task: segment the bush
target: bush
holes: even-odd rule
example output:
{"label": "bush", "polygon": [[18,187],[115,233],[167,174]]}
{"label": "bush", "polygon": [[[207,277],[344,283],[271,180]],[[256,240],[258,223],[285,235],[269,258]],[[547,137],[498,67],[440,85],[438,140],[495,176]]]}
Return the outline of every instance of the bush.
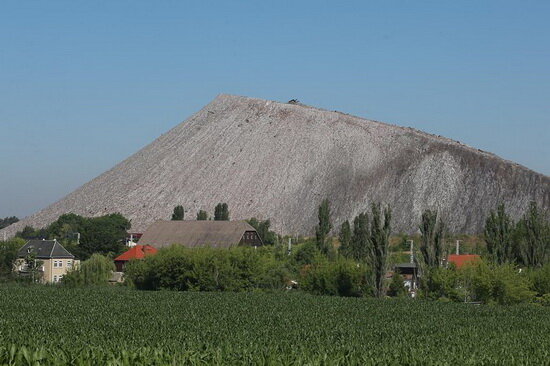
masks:
{"label": "bush", "polygon": [[547,294],[550,294],[550,263],[548,263],[541,268],[536,270],[532,270],[528,273],[533,285],[532,289],[540,296]]}
{"label": "bush", "polygon": [[368,293],[366,283],[367,273],[366,268],[362,265],[356,264],[354,261],[341,258],[333,262],[325,261],[311,265],[307,265],[302,272],[300,279],[300,284],[302,289],[313,294],[320,295],[324,295],[354,297],[358,297]]}
{"label": "bush", "polygon": [[68,286],[86,286],[107,285],[112,273],[115,269],[113,261],[107,257],[97,254],[93,254],[90,258],[82,263],[79,268],[76,268],[66,274],[62,279],[62,283]]}
{"label": "bush", "polygon": [[170,289],[182,291],[244,291],[265,288],[281,289],[290,276],[283,262],[276,262],[270,249],[259,248],[237,247],[229,249],[203,248],[196,248],[192,249],[179,246],[173,246],[169,248],[159,250],[157,255],[148,257],[142,260],[131,261],[126,267],[126,276],[138,289],[149,290]]}
{"label": "bush", "polygon": [[395,272],[392,277],[388,290],[388,296],[395,297],[405,297],[407,294],[407,289],[404,284],[404,280],[403,276],[399,273]]}

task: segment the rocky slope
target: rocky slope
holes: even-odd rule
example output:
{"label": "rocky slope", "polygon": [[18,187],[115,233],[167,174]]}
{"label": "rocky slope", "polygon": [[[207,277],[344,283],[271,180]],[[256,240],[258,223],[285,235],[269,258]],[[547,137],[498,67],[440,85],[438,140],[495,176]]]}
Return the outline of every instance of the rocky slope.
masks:
{"label": "rocky slope", "polygon": [[395,232],[416,232],[421,212],[427,208],[438,209],[444,216],[451,230],[457,232],[480,232],[487,212],[503,200],[511,214],[517,219],[532,199],[545,207],[550,207],[550,178],[509,161],[449,139],[414,130],[311,107],[229,95],[220,95],[200,111],[127,159],[50,206],[5,229],[6,234],[12,235],[26,225],[42,228],[67,211],[90,217],[118,211],[131,219],[134,231],[142,231],[155,220],[169,218],[173,207],[178,204],[184,204],[187,219],[193,219],[200,208],[212,212],[216,202],[228,202],[233,219],[256,217],[271,218],[277,232],[293,234],[310,234],[316,222],[316,208],[324,197],[331,200],[335,226],[366,209],[371,202],[379,201],[392,205]]}

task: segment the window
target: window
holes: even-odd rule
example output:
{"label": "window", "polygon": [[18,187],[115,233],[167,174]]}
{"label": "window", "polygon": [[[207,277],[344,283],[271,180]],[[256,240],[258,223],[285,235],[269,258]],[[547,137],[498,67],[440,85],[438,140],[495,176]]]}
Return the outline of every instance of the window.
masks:
{"label": "window", "polygon": [[53,278],[53,282],[58,282],[58,280],[56,275],[54,275]]}
{"label": "window", "polygon": [[67,263],[67,267],[70,268],[72,267],[72,260],[68,260]]}
{"label": "window", "polygon": [[58,263],[58,267],[62,267],[63,262],[61,259]]}
{"label": "window", "polygon": [[58,264],[57,265],[57,261],[53,261],[53,267],[56,268],[57,268]]}

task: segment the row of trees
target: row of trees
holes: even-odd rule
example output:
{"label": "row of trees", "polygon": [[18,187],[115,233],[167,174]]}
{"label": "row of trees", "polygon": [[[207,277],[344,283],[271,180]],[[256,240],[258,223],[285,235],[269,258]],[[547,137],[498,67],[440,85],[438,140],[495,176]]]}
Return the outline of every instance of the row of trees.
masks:
{"label": "row of trees", "polygon": [[[496,211],[491,212],[486,221],[485,238],[490,260],[497,264],[514,263],[529,267],[541,267],[550,261],[550,222],[547,215],[532,202],[522,218],[516,223],[505,213],[504,205],[500,205]],[[347,220],[342,223],[338,237],[340,244],[337,255],[368,265],[370,280],[374,295],[378,297],[385,296],[386,290],[385,275],[388,269],[389,241],[391,230],[391,207],[382,208],[381,203],[373,203],[369,212],[362,212],[355,217],[352,224]],[[447,233],[445,224],[436,211],[426,210],[421,214],[419,228],[421,235],[419,249],[415,256],[424,276],[423,284],[425,288],[429,288],[433,269],[442,266],[449,251],[445,240]],[[325,199],[318,208],[318,224],[315,229],[316,246],[319,252],[329,257],[336,255],[330,235],[332,228],[330,213],[330,203]]]}
{"label": "row of trees", "polygon": [[16,237],[26,240],[35,239],[56,239],[65,246],[67,250],[80,259],[86,259],[95,253],[106,255],[116,255],[122,253],[125,248],[125,241],[128,235],[128,231],[131,226],[130,221],[120,214],[113,214],[97,217],[89,218],[70,213],[62,215],[55,221],[45,228],[37,230],[29,226],[25,227],[22,231],[16,233]]}
{"label": "row of trees", "polygon": [[12,216],[10,217],[0,218],[0,229],[2,229],[10,225],[19,221],[19,220],[16,216]]}
{"label": "row of trees", "polygon": [[[215,206],[213,219],[216,221],[230,221],[229,211],[227,203],[219,203]],[[183,205],[174,206],[173,213],[170,220],[174,221],[178,221],[184,220],[185,212]],[[209,213],[203,210],[199,210],[196,216],[196,220],[202,221],[209,220]]]}
{"label": "row of trees", "polygon": [[550,260],[550,221],[546,213],[540,209],[535,202],[532,202],[523,216],[519,221],[515,222],[512,219],[506,212],[504,204],[500,204],[496,210],[491,212],[487,219],[484,232],[488,250],[491,260],[498,264],[513,263],[517,263],[529,267],[541,267]]}

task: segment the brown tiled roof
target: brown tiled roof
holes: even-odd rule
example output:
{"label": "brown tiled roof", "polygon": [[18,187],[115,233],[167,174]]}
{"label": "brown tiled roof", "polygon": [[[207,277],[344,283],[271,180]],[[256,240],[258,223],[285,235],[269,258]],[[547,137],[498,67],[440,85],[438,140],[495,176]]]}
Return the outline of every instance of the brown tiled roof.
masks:
{"label": "brown tiled roof", "polygon": [[245,221],[158,221],[150,225],[138,242],[141,245],[150,245],[157,248],[165,247],[174,244],[179,244],[188,247],[230,247],[238,244],[246,231],[257,231]]}

